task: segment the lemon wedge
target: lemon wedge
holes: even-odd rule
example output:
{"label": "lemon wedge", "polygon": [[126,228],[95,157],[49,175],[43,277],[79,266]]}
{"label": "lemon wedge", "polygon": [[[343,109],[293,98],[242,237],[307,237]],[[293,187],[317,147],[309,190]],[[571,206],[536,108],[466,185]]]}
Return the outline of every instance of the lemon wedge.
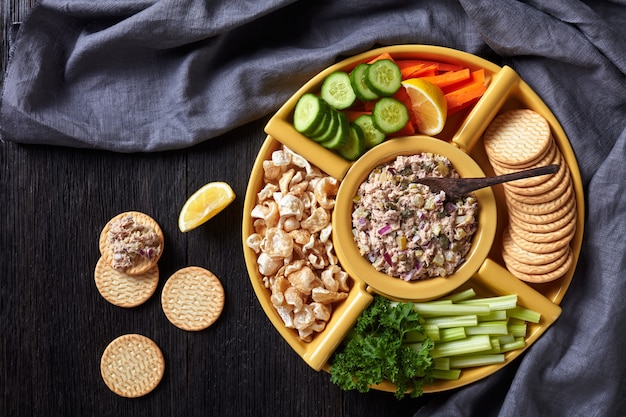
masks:
{"label": "lemon wedge", "polygon": [[447,116],[447,106],[444,94],[439,87],[428,81],[418,78],[412,78],[401,82],[411,100],[412,110],[415,116],[416,128],[420,133],[431,136],[439,134],[443,130]]}
{"label": "lemon wedge", "polygon": [[181,232],[186,232],[196,228],[206,222],[227,207],[235,198],[235,194],[231,187],[225,182],[212,182],[203,186],[190,196],[183,206],[180,212],[178,223],[179,228]]}

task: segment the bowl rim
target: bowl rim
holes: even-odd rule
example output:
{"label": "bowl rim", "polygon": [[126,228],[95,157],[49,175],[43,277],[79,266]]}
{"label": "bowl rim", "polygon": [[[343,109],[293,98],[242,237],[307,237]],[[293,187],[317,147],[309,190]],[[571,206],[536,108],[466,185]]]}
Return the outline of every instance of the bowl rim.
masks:
{"label": "bowl rim", "polygon": [[439,277],[407,282],[402,279],[392,277],[376,270],[369,261],[361,255],[353,238],[352,225],[353,198],[359,186],[376,166],[391,161],[399,155],[409,155],[427,152],[446,156],[450,161],[461,177],[485,177],[484,172],[471,156],[452,144],[429,136],[416,135],[385,142],[367,152],[353,164],[344,177],[338,191],[332,218],[333,240],[336,253],[342,266],[354,280],[363,282],[373,291],[389,298],[398,300],[425,301],[441,297],[461,286],[481,267],[488,255],[494,242],[497,226],[497,209],[495,197],[491,188],[485,188],[474,192],[479,203],[478,226],[465,261],[457,269],[454,273],[446,277]]}

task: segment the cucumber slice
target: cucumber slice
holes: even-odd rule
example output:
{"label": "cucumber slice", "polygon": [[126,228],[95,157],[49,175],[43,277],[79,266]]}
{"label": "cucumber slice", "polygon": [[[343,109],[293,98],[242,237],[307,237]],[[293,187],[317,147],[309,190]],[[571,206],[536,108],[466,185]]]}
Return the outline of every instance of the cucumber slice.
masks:
{"label": "cucumber slice", "polygon": [[360,127],[364,135],[364,145],[366,149],[371,148],[379,144],[385,140],[386,136],[383,132],[378,129],[374,125],[372,116],[368,114],[364,114],[356,118],[353,123],[354,124]]}
{"label": "cucumber slice", "polygon": [[375,127],[382,132],[388,134],[396,132],[403,128],[409,120],[409,115],[408,110],[404,104],[398,100],[390,97],[383,97],[375,105],[372,112],[372,120]]}
{"label": "cucumber slice", "polygon": [[365,73],[365,81],[368,87],[375,93],[381,96],[390,96],[397,92],[401,85],[402,79],[401,71],[397,64],[391,60],[387,59],[382,59],[368,65],[368,67]]}
{"label": "cucumber slice", "polygon": [[328,110],[328,106],[317,96],[311,93],[306,93],[299,98],[294,110],[294,126],[297,131],[305,135],[310,134],[317,129],[325,114]]}
{"label": "cucumber slice", "polygon": [[359,158],[363,153],[365,149],[364,144],[364,134],[361,128],[353,122],[350,126],[349,133],[345,144],[341,147],[337,149],[338,153],[343,157],[348,160],[353,161]]}
{"label": "cucumber slice", "polygon": [[351,106],[356,99],[356,95],[351,85],[349,76],[347,73],[340,71],[336,71],[326,77],[321,87],[321,96],[329,105],[338,110],[345,109]]}
{"label": "cucumber slice", "polygon": [[309,133],[307,132],[307,136],[310,138],[316,137],[322,134],[327,130],[329,125],[332,118],[332,114],[330,110],[331,110],[327,105],[327,111],[325,111],[322,120],[318,123],[318,127]]}
{"label": "cucumber slice", "polygon": [[365,63],[361,63],[352,70],[350,74],[350,78],[351,84],[356,95],[358,99],[365,101],[371,101],[377,99],[378,95],[371,90],[367,85],[365,81],[365,74],[367,70],[369,65]]}
{"label": "cucumber slice", "polygon": [[346,142],[349,135],[350,122],[345,114],[341,112],[336,112],[338,116],[338,124],[336,132],[334,136],[330,139],[326,141],[320,143],[323,147],[331,149],[337,149],[343,146]]}
{"label": "cucumber slice", "polygon": [[339,111],[329,107],[328,116],[329,122],[325,130],[317,135],[312,136],[310,137],[313,141],[322,143],[330,140],[335,137],[339,128]]}

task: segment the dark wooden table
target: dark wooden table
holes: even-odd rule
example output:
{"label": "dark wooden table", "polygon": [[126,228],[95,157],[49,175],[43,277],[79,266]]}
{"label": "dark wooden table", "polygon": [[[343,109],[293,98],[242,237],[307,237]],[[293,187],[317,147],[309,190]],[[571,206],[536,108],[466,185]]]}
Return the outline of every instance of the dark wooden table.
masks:
{"label": "dark wooden table", "polygon": [[[244,194],[253,162],[264,138],[263,127],[266,120],[260,120],[195,147],[180,151],[146,154],[126,154],[43,146],[24,146],[8,142],[0,143],[0,198],[3,216],[0,222],[0,416],[279,416],[411,416],[427,398],[397,401],[392,394],[343,392],[331,383],[328,374],[310,369],[279,335],[265,315],[251,287],[242,254],[241,226]],[[98,239],[102,227],[113,216],[126,210],[138,210],[155,217],[165,232],[165,252],[159,263],[161,278],[157,292],[146,304],[128,310],[111,305],[99,295],[92,275],[99,256]],[[220,319],[211,327],[201,332],[185,332],[170,324],[161,310],[160,291],[167,277],[179,268],[195,264],[210,269],[222,280],[226,293],[226,304]],[[107,388],[100,375],[100,358],[108,342],[125,333],[139,333],[152,338],[162,349],[167,366],[161,385],[145,397],[134,399],[121,398]],[[178,231],[177,220],[180,208],[192,192],[209,181],[227,181],[238,195],[233,204],[204,226],[185,234]],[[7,34],[12,22],[22,19],[33,2],[29,0],[2,0],[2,71],[8,58]]]}

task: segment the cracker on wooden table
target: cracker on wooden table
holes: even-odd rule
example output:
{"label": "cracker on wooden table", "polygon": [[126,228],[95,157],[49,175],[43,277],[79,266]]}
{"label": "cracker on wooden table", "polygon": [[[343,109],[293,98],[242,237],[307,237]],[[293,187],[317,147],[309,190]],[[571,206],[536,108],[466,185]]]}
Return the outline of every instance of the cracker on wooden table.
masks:
{"label": "cracker on wooden table", "polygon": [[151,269],[141,274],[133,275],[129,275],[121,271],[115,269],[101,256],[96,265],[94,276],[94,280],[97,288],[102,297],[112,304],[120,307],[129,308],[138,306],[148,300],[154,293],[158,285],[159,279],[159,272],[158,265],[154,265]]}
{"label": "cracker on wooden table", "polygon": [[223,310],[225,299],[224,289],[219,279],[211,272],[203,268],[195,266],[191,266],[179,270],[169,277],[163,288],[161,299],[163,311],[170,322],[178,328],[189,331],[199,331],[211,326],[218,318]]}
{"label": "cracker on wooden table", "polygon": [[163,233],[158,223],[151,217],[143,213],[135,211],[129,211],[118,214],[114,217],[106,224],[101,232],[99,240],[99,247],[102,257],[112,266],[115,258],[109,242],[109,233],[112,223],[127,216],[131,216],[135,222],[148,227],[157,234],[160,240],[160,249],[156,255],[152,258],[136,257],[133,264],[130,268],[124,270],[123,272],[129,275],[143,274],[152,268],[158,261],[163,251],[164,237]]}
{"label": "cracker on wooden table", "polygon": [[139,334],[127,334],[114,339],[106,348],[101,359],[101,375],[106,385],[115,393],[123,397],[132,398],[140,397],[149,393],[159,384],[164,374],[165,364],[164,358],[160,349],[156,343],[147,337]]}
{"label": "cracker on wooden table", "polygon": [[533,110],[527,109],[516,109],[507,111],[497,116],[489,125],[484,134],[484,141],[485,149],[489,159],[496,161],[504,167],[527,167],[531,165],[544,155],[553,142],[549,124],[545,118]]}

